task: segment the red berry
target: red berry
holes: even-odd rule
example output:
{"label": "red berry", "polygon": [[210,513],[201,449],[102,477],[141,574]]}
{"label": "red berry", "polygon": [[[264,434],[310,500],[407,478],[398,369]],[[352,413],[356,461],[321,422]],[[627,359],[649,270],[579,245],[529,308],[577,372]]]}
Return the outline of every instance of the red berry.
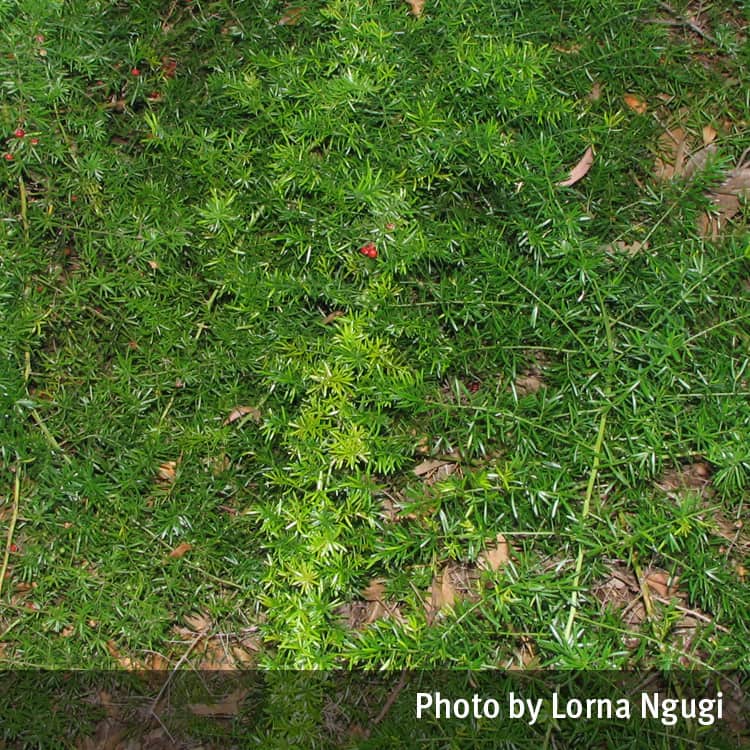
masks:
{"label": "red berry", "polygon": [[30,139],[31,146],[38,145],[39,141],[39,139],[34,137]]}
{"label": "red berry", "polygon": [[26,134],[24,129],[20,128],[17,128],[14,132],[14,136],[17,138],[23,138]]}
{"label": "red berry", "polygon": [[371,247],[368,252],[368,257],[373,258],[371,259],[377,258],[378,254],[378,253],[375,247]]}
{"label": "red berry", "polygon": [[131,69],[131,75],[135,76],[139,76],[141,72],[137,67],[135,67]]}
{"label": "red berry", "polygon": [[74,194],[71,194],[70,198],[72,202],[77,202],[78,198],[78,196]]}
{"label": "red berry", "polygon": [[9,548],[10,552],[15,553],[19,552],[19,548],[15,543],[11,543],[10,547]]}
{"label": "red berry", "polygon": [[14,158],[13,154],[11,153],[5,153],[3,158],[7,161],[12,161]]}
{"label": "red berry", "polygon": [[368,257],[373,258],[377,257],[377,250],[374,244],[371,242],[366,244],[360,248],[360,253]]}

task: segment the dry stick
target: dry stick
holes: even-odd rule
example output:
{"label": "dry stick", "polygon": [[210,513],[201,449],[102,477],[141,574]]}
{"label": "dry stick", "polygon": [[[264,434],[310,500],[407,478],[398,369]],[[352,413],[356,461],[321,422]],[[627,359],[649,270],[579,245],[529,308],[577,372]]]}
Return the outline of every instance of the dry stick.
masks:
{"label": "dry stick", "polygon": [[62,447],[47,427],[40,416],[36,409],[32,408],[30,412],[34,420],[51,446],[57,451],[58,451],[66,463],[71,463],[71,459],[64,451]]}
{"label": "dry stick", "polygon": [[640,565],[635,559],[632,563],[640,589],[648,620],[652,622],[655,620],[655,611],[651,595],[651,592]]}
{"label": "dry stick", "polygon": [[4,582],[8,567],[14,531],[18,517],[20,496],[20,466],[17,466],[15,473],[12,512],[7,534],[5,550],[2,565],[0,569],[0,595],[1,595]]}
{"label": "dry stick", "polygon": [[373,721],[374,726],[381,723],[390,710],[393,704],[405,686],[408,678],[408,674],[407,670],[403,670],[399,681],[395,687],[390,693],[386,702],[377,716]]}
{"label": "dry stick", "polygon": [[[585,495],[581,518],[582,522],[589,514],[594,487],[598,473],[603,442],[605,433],[608,410],[606,407],[601,414],[598,433],[594,449],[594,457]],[[566,641],[570,640],[578,607],[578,589],[582,572],[584,552],[583,545],[579,545],[578,556],[577,556],[570,611],[565,630]]]}
{"label": "dry stick", "polygon": [[[219,577],[206,571],[198,565],[182,558],[182,564],[200,573],[209,579],[224,586],[240,590],[245,590],[244,586],[233,581]],[[170,544],[146,527],[139,523],[135,522],[135,525],[150,536],[155,542],[159,543],[164,547],[169,550],[171,549]]]}
{"label": "dry stick", "polygon": [[[727,628],[717,623],[709,616],[695,610],[690,609],[662,597],[652,594],[651,595],[651,599],[668,606],[672,605],[678,610],[687,615],[692,616],[702,621],[713,625],[720,631],[728,634],[732,632]],[[676,627],[680,627],[679,622]]]}
{"label": "dry stick", "polygon": [[208,628],[205,628],[198,633],[185,652],[177,662],[154,699],[148,712],[155,717],[162,727],[166,728],[155,710],[159,702],[171,683],[176,673],[185,662],[196,647],[200,641],[204,639],[208,632]]}
{"label": "dry stick", "polygon": [[[601,412],[598,432],[594,448],[594,456],[587,486],[581,517],[581,521],[585,521],[589,514],[594,488],[598,474],[607,420],[608,412],[611,407],[611,399],[608,399]],[[578,591],[582,574],[584,553],[583,545],[579,544],[569,616],[564,633],[566,641],[570,642],[578,607]],[[615,358],[614,337],[611,322],[606,312],[604,301],[596,283],[594,289],[602,315],[602,319],[604,324],[611,368],[615,366]],[[609,372],[608,374],[608,391],[609,389]]]}
{"label": "dry stick", "polygon": [[658,2],[658,6],[668,13],[675,19],[675,23],[688,28],[707,41],[717,46],[721,46],[717,39],[704,30],[693,21],[683,16],[676,11],[666,2]]}

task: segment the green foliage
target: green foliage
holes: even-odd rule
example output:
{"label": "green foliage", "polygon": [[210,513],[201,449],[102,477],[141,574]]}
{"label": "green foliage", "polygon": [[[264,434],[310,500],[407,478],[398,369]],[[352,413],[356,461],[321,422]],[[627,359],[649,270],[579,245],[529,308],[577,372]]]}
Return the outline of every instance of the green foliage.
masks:
{"label": "green foliage", "polygon": [[[713,518],[746,516],[750,458],[747,388],[747,239],[739,230],[719,245],[702,241],[693,227],[704,202],[701,184],[655,187],[649,181],[658,124],[623,107],[622,94],[637,90],[651,102],[664,91],[702,117],[738,119],[727,82],[668,39],[666,26],[641,22],[657,12],[656,2],[555,4],[433,0],[418,20],[400,2],[308,1],[296,24],[279,25],[277,2],[55,3],[21,0],[0,4],[3,94],[0,121],[7,159],[0,164],[0,192],[7,217],[0,224],[0,412],[5,480],[23,464],[21,516],[10,581],[33,583],[34,611],[8,600],[12,664],[61,666],[109,664],[111,639],[124,651],[169,650],[171,627],[192,611],[205,610],[226,631],[257,623],[264,638],[263,664],[288,667],[499,666],[515,658],[521,636],[532,640],[541,666],[596,668],[659,664],[681,658],[673,633],[678,610],[645,630],[636,651],[625,649],[626,626],[591,593],[614,560],[650,562],[681,576],[691,606],[709,612],[730,634],[709,626],[697,632],[689,659],[727,667],[746,659],[747,592],[738,586]],[[499,532],[514,544],[511,564],[484,577],[483,595],[432,621],[423,604],[434,576],[449,559],[473,566]],[[352,632],[340,611],[376,576],[384,577],[402,616]],[[711,510],[701,497],[669,497],[654,484],[664,471],[701,459],[712,466]],[[424,436],[429,454],[460,460],[462,471],[431,487],[413,475]],[[597,158],[585,180],[568,189],[557,186],[590,144]],[[722,39],[737,79],[748,82],[747,64],[726,28]],[[633,257],[603,252],[618,239],[649,241],[649,250]],[[386,493],[399,495],[412,518],[390,523],[382,507]],[[238,404],[258,408],[261,420],[224,421]],[[545,385],[534,392],[518,384],[537,366]],[[746,135],[732,134],[724,147],[738,156],[748,144]],[[160,464],[176,462],[173,481],[156,481]],[[166,557],[182,541],[194,546],[183,559]],[[367,241],[378,246],[375,260],[358,252]],[[588,99],[592,81],[601,83],[601,99]]]}

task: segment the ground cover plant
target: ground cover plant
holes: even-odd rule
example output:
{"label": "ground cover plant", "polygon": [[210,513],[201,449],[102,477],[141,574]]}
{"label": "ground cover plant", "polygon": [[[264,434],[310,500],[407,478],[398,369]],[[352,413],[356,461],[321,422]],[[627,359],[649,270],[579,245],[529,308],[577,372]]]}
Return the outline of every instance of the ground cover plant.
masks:
{"label": "ground cover plant", "polygon": [[408,4],[372,1],[95,3],[2,2],[2,134],[0,254],[3,562],[0,661],[12,667],[173,667],[179,663],[307,668],[540,667],[587,669],[684,666],[723,669],[747,665],[747,506],[750,465],[747,188],[748,9],[728,1],[703,9],[650,2],[515,3],[460,0]]}

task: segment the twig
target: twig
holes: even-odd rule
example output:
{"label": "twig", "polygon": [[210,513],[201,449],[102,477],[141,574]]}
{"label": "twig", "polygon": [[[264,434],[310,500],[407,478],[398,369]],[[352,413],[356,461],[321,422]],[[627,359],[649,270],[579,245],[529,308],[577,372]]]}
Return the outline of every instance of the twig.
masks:
{"label": "twig", "polygon": [[640,564],[634,559],[632,563],[642,596],[648,619],[653,622],[655,618],[655,612],[651,592],[646,579],[643,574]]}
{"label": "twig", "polygon": [[[673,24],[688,28],[705,40],[719,47],[721,46],[718,40],[693,21],[683,16],[676,11],[666,2],[659,2],[658,6],[674,18]],[[656,19],[647,19],[648,22],[654,23],[665,22]]]}
{"label": "twig", "polygon": [[[595,484],[598,474],[602,449],[606,428],[608,410],[606,407],[601,414],[598,433],[594,447],[594,456],[585,495],[581,518],[582,522],[588,517]],[[569,615],[565,630],[565,639],[570,641],[578,608],[578,590],[582,573],[584,552],[582,543],[578,550]]]}
{"label": "twig", "polygon": [[65,452],[63,448],[59,443],[54,436],[46,426],[36,409],[32,408],[30,411],[32,417],[40,429],[50,445],[57,451],[58,451],[66,463],[71,463],[71,459]]}
{"label": "twig", "polygon": [[[245,586],[230,580],[222,578],[206,571],[198,565],[183,558],[181,562],[184,566],[188,567],[202,574],[207,578],[227,587],[239,590],[244,590]],[[170,545],[162,538],[143,525],[136,522],[135,525],[150,536],[155,541],[167,549],[171,549]]]}
{"label": "twig", "polygon": [[[702,621],[713,625],[722,632],[729,634],[731,631],[727,628],[717,623],[710,617],[700,612],[685,607],[677,603],[651,593],[651,598],[656,601],[667,606],[671,605],[683,613],[694,617]],[[678,622],[677,627],[680,627]]]}
{"label": "twig", "polygon": [[408,679],[408,674],[407,670],[403,670],[399,681],[389,695],[383,707],[377,716],[373,721],[373,726],[381,723],[390,710],[393,704],[405,686]]}
{"label": "twig", "polygon": [[2,567],[0,567],[0,595],[2,595],[2,590],[8,567],[14,531],[18,517],[20,496],[20,474],[21,472],[20,465],[17,465],[15,473],[12,510],[6,540],[6,544],[3,558]]}
{"label": "twig", "polygon": [[208,632],[208,628],[204,628],[198,633],[184,653],[177,662],[154,699],[148,712],[158,720],[160,724],[162,723],[157,714],[155,709],[174,678],[175,674],[185,662],[196,647],[200,641],[204,639]]}

